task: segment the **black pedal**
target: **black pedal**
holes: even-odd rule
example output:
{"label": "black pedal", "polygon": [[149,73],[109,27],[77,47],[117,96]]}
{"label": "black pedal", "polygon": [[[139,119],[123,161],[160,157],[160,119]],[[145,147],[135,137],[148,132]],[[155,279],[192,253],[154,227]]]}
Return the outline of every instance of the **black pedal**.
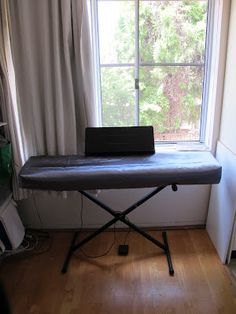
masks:
{"label": "black pedal", "polygon": [[128,245],[119,245],[118,250],[118,255],[125,256],[127,256],[128,255],[129,247]]}

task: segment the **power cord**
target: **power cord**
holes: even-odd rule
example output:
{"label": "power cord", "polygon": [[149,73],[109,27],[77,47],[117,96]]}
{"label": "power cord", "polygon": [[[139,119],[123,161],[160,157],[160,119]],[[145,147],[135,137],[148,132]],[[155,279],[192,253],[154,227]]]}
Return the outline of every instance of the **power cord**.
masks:
{"label": "power cord", "polygon": [[[123,245],[126,245],[127,243],[128,237],[131,231],[131,228],[130,225],[126,233],[124,240]],[[127,217],[126,218],[129,222],[129,219]]]}
{"label": "power cord", "polygon": [[[85,250],[80,247],[80,250],[85,257],[90,258],[99,258],[108,255],[112,249],[115,244],[116,240],[116,224],[114,224],[113,231],[113,240],[111,244],[107,250],[104,253],[96,255],[91,255],[86,252],[85,251]],[[83,197],[81,194],[81,201],[80,216],[80,220],[81,224],[80,229],[78,233],[80,234],[82,231],[84,224],[83,214],[84,208]]]}
{"label": "power cord", "polygon": [[[52,237],[48,232],[44,231],[32,230],[28,230],[26,233],[21,245],[16,249],[14,250],[7,250],[2,254],[2,258],[4,258],[10,256],[17,255],[20,257],[28,257],[40,255],[45,253],[49,251],[52,245],[53,238]],[[45,242],[48,242],[46,247],[43,246],[45,246]]]}

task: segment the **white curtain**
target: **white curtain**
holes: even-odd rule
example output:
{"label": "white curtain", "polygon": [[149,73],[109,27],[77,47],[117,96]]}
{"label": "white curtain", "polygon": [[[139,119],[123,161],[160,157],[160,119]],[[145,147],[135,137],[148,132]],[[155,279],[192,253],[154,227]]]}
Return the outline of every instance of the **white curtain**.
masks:
{"label": "white curtain", "polygon": [[[58,154],[71,154],[84,153],[84,131],[86,126],[98,126],[98,111],[95,96],[94,77],[89,15],[88,8],[89,0],[1,0],[1,4],[9,5],[9,14],[10,36],[16,83],[17,105],[10,107],[16,112],[8,114],[8,121],[10,128],[13,126],[15,133],[11,131],[11,139],[15,149],[14,156],[18,156],[18,167],[22,166],[29,156],[43,154],[53,155]],[[18,129],[11,120],[17,112]],[[9,111],[9,103],[5,105]]]}
{"label": "white curtain", "polygon": [[12,144],[13,154],[14,169],[13,190],[14,196],[18,199],[23,197],[26,195],[23,191],[18,188],[18,174],[21,167],[25,161],[27,157],[24,147],[22,138],[21,125],[21,121],[16,101],[16,95],[15,78],[12,60],[10,43],[9,30],[8,0],[1,0],[0,3],[0,102],[2,114],[4,122],[7,122],[8,124],[5,128],[5,134],[8,140],[10,140]]}
{"label": "white curtain", "polygon": [[10,0],[11,35],[14,65],[16,76],[18,98],[24,130],[25,143],[27,143],[28,155],[39,154],[71,154],[83,152],[84,132],[85,126],[97,126],[97,112],[94,95],[94,88],[92,62],[92,51],[90,43],[90,31],[87,4],[87,0]]}

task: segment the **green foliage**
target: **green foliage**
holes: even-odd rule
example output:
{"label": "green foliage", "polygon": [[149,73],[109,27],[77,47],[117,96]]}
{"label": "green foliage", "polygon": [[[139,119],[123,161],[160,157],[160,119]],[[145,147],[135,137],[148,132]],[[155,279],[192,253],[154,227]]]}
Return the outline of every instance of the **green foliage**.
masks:
{"label": "green foliage", "polygon": [[[140,62],[161,63],[204,63],[204,58],[206,23],[207,1],[182,0],[184,1],[140,1],[139,32]],[[204,66],[144,66],[140,64],[140,99],[139,108],[141,125],[153,125],[158,133],[176,132],[185,126],[199,129],[201,107],[203,74]],[[129,67],[121,68],[102,68],[102,75],[103,125],[108,126],[134,125],[135,117],[134,90],[134,71]],[[122,13],[117,24],[116,32],[113,42],[119,63],[126,63],[130,60],[134,60],[134,10],[133,1],[122,1]]]}
{"label": "green foliage", "polygon": [[104,126],[121,126],[134,125],[134,103],[133,74],[133,70],[129,68],[122,69],[118,68],[103,68],[101,73],[102,75],[102,81],[103,115],[102,117]]}
{"label": "green foliage", "polygon": [[201,3],[197,1],[184,1],[184,5],[186,9],[186,14],[189,18],[192,23],[195,24],[200,23],[204,20],[205,16],[205,13],[207,9],[207,4],[203,2],[204,3]]}
{"label": "green foliage", "polygon": [[[132,19],[128,16],[121,16],[120,20],[119,21],[116,36],[116,43],[117,59],[119,63],[127,62],[130,60],[134,60],[134,30],[133,19]],[[127,7],[131,10],[127,10],[127,12],[132,12],[130,6]],[[120,37],[120,36],[122,33],[122,41]]]}

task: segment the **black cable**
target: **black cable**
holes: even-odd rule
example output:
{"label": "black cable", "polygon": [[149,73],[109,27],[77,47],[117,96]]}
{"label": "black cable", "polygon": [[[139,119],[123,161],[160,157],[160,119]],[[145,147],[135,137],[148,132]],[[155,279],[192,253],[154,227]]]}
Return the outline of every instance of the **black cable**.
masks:
{"label": "black cable", "polygon": [[[40,255],[45,253],[49,251],[51,248],[53,240],[52,236],[47,232],[45,231],[36,231],[30,230],[32,231],[27,231],[21,245],[18,249],[4,253],[5,257],[11,256],[15,256],[21,258],[31,257]],[[46,248],[42,249],[41,250],[42,244],[44,244],[46,239],[50,240],[49,243]]]}
{"label": "black cable", "polygon": [[[51,236],[49,232],[43,231],[33,231],[30,233],[29,231],[28,235],[33,237],[35,242],[33,247],[31,248],[33,249],[26,250],[22,252],[23,254],[25,253],[27,254],[25,254],[27,257],[36,256],[46,253],[51,249],[53,241],[53,237]],[[41,248],[45,242],[45,240],[49,240],[49,242],[45,249],[41,249]],[[34,252],[33,251],[33,250],[39,250]],[[31,252],[33,253],[28,253],[26,252]]]}
{"label": "black cable", "polygon": [[[114,224],[113,231],[113,240],[110,246],[104,253],[97,255],[92,255],[88,254],[80,247],[79,249],[85,257],[90,258],[97,258],[105,256],[109,254],[114,245],[116,241],[116,224]],[[81,194],[81,203],[80,214],[80,218],[81,224],[80,229],[78,233],[80,234],[82,231],[84,223],[83,216],[84,206],[83,201],[83,197]]]}
{"label": "black cable", "polygon": [[[129,225],[128,231],[126,233],[123,244],[125,245],[131,230],[131,228]],[[129,219],[127,217],[126,218],[129,222]]]}

